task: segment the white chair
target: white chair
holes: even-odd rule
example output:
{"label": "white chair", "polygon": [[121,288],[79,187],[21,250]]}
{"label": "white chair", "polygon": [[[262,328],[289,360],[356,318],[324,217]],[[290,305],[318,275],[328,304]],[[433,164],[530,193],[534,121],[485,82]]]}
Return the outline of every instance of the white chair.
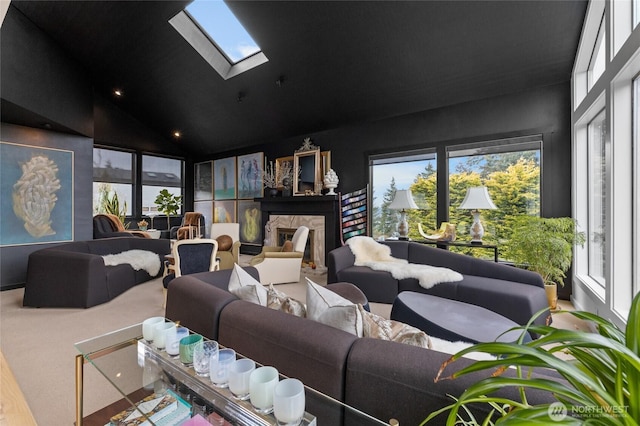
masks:
{"label": "white chair", "polygon": [[218,245],[218,247],[219,269],[232,269],[234,264],[235,263],[239,263],[239,256],[241,244],[240,240],[240,232],[239,223],[212,223],[211,228],[211,239],[216,239],[222,235],[226,235],[230,236],[233,242],[230,251],[222,251]]}
{"label": "white chair", "polygon": [[264,246],[261,253],[251,259],[250,264],[258,270],[261,284],[275,284],[297,282],[300,280],[300,273],[302,261],[307,240],[309,233],[309,229],[305,226],[299,226],[295,232],[291,240],[292,246],[292,251],[283,251],[283,246]]}

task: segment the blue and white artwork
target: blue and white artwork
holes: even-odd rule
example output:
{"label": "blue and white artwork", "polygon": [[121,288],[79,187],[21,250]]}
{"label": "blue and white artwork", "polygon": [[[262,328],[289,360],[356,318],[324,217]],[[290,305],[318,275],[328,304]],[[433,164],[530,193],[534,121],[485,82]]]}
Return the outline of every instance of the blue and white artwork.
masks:
{"label": "blue and white artwork", "polygon": [[4,142],[0,142],[0,160],[1,164],[0,177],[0,196],[2,200],[2,209],[0,209],[0,245],[5,246],[69,241],[73,241],[73,181],[74,159],[72,151],[31,146]]}

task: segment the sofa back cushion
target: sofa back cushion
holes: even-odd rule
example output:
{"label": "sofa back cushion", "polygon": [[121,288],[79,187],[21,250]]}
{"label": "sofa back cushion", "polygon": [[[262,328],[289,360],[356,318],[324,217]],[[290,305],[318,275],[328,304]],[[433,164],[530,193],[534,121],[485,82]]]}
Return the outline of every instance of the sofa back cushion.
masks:
{"label": "sofa back cushion", "polygon": [[351,347],[358,338],[350,334],[310,320],[243,301],[237,301],[226,306],[220,316],[218,342],[223,345],[234,348],[238,353],[250,358],[261,364],[273,366],[286,376],[300,379],[304,384],[339,400],[344,399],[344,382],[346,371],[347,358]]}

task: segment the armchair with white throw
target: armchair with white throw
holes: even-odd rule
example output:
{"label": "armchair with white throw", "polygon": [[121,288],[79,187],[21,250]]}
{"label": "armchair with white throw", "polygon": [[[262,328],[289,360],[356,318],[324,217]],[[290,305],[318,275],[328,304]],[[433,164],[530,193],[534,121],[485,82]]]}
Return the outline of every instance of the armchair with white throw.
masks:
{"label": "armchair with white throw", "polygon": [[264,246],[260,254],[251,259],[250,265],[254,267],[259,271],[260,281],[263,284],[276,284],[294,282],[299,281],[302,261],[307,240],[309,233],[309,229],[305,226],[299,226],[295,232],[290,243],[286,242],[283,246]]}

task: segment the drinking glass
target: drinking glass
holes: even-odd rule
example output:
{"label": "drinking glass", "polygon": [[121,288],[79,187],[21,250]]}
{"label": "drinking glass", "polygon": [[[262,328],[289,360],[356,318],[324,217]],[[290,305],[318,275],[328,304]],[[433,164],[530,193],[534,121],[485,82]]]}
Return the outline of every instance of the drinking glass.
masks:
{"label": "drinking glass", "polygon": [[179,344],[181,339],[189,335],[189,330],[185,327],[173,327],[167,331],[165,338],[165,347],[167,354],[173,358],[177,358],[179,355]]}
{"label": "drinking glass", "polygon": [[255,369],[251,374],[250,379],[250,400],[256,412],[263,414],[270,414],[273,410],[273,401],[274,391],[279,379],[278,369],[270,366],[266,366]]}
{"label": "drinking glass", "polygon": [[165,349],[166,343],[166,334],[169,329],[175,328],[175,323],[171,322],[162,322],[158,323],[154,326],[154,330],[153,345],[157,348],[155,349],[161,350]]}
{"label": "drinking glass", "polygon": [[154,332],[154,326],[165,321],[165,317],[152,317],[144,320],[142,324],[143,338],[149,343],[153,342],[155,330]]}
{"label": "drinking glass", "polygon": [[273,412],[279,426],[298,426],[304,417],[305,403],[305,393],[303,383],[297,379],[289,378],[281,381],[276,385],[273,397]]}
{"label": "drinking glass", "polygon": [[186,366],[191,366],[193,362],[193,354],[195,347],[202,343],[203,339],[201,335],[196,334],[192,334],[182,338],[179,344],[179,351],[180,361]]}
{"label": "drinking glass", "polygon": [[218,358],[210,357],[210,379],[216,387],[224,388],[228,387],[228,372],[230,365],[236,360],[236,352],[232,349],[226,348],[218,351]]}
{"label": "drinking glass", "polygon": [[255,370],[255,361],[245,358],[234,361],[229,368],[229,376],[228,381],[229,385],[229,389],[235,397],[240,400],[245,400],[249,398],[249,389],[251,373]]}
{"label": "drinking glass", "polygon": [[218,356],[218,342],[208,340],[201,343],[194,348],[193,357],[193,364],[195,372],[199,376],[205,377],[209,376],[210,363],[210,359],[217,358]]}

